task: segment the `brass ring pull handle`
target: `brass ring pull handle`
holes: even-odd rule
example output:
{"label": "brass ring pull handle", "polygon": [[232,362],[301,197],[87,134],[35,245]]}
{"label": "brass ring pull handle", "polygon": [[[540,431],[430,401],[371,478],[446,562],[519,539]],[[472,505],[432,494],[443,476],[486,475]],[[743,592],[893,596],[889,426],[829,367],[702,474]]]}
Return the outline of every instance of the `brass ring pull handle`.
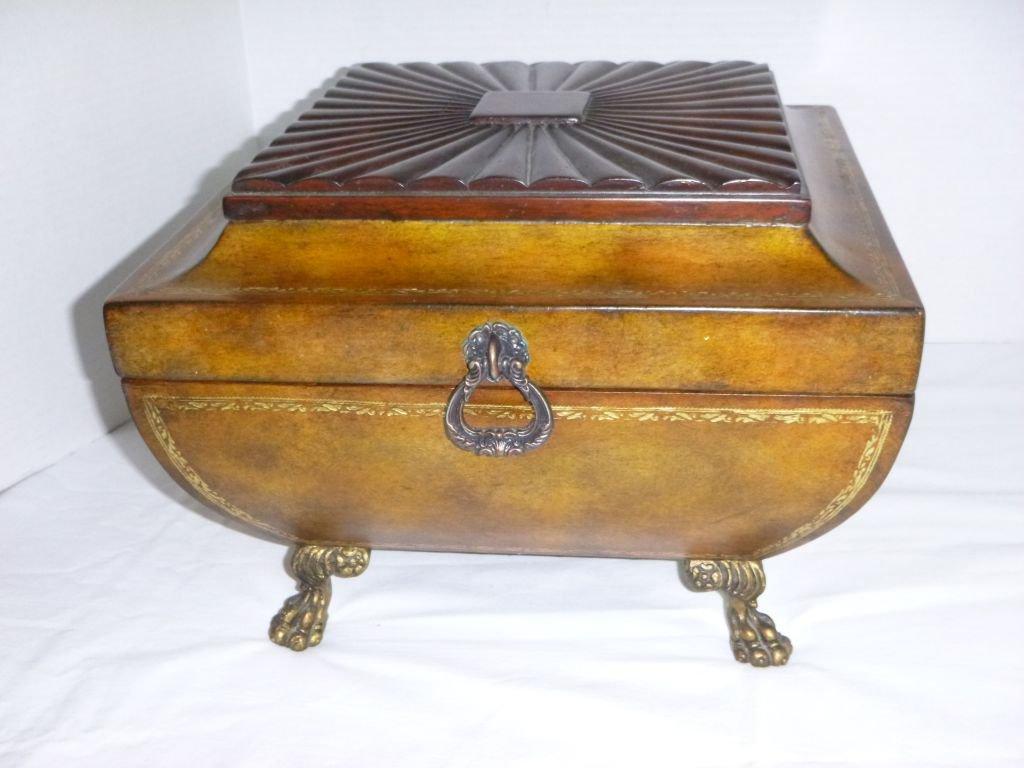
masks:
{"label": "brass ring pull handle", "polygon": [[[525,368],[530,359],[526,342],[521,332],[507,323],[491,322],[475,328],[462,345],[468,371],[465,377],[451,394],[446,408],[444,420],[447,437],[459,448],[482,456],[504,456],[521,454],[540,447],[549,439],[553,426],[552,410],[544,394],[526,377]],[[533,408],[534,416],[532,423],[525,428],[486,428],[476,429],[466,424],[464,417],[464,407],[477,387],[485,379],[490,382],[509,381]]]}

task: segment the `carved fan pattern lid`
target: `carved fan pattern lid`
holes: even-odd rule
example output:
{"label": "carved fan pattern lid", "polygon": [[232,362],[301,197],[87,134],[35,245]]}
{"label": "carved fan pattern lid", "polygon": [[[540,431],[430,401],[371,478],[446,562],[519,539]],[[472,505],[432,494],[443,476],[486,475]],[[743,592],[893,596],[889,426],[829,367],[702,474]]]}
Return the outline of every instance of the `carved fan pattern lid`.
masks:
{"label": "carved fan pattern lid", "polygon": [[742,62],[589,62],[578,63],[546,62],[363,64],[350,68],[339,82],[237,175],[224,207],[235,218],[350,217],[508,218],[730,221],[806,221],[809,205],[772,74],[765,65]]}

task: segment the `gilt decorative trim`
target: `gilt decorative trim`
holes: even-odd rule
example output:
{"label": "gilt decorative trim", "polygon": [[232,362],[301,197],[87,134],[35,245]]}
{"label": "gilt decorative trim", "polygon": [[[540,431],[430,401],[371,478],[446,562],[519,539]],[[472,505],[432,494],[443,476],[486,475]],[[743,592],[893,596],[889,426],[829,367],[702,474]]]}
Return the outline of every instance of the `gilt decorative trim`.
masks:
{"label": "gilt decorative trim", "polygon": [[849,218],[857,230],[857,242],[862,243],[864,248],[869,255],[877,285],[882,286],[882,295],[898,295],[898,289],[891,265],[884,255],[886,250],[883,246],[875,221],[877,207],[868,201],[861,185],[855,182],[862,174],[851,155],[842,151],[842,142],[838,133],[841,129],[834,114],[826,110],[821,110],[817,116],[818,128],[823,141],[835,165],[835,172],[834,176],[857,206],[857,216]]}
{"label": "gilt decorative trim", "polygon": [[288,540],[292,538],[279,529],[254,518],[209,486],[183,455],[173,439],[160,412],[157,399],[146,395],[143,399],[146,420],[155,438],[170,462],[197,494],[218,509],[259,529]]}
{"label": "gilt decorative trim", "polygon": [[[579,406],[551,406],[555,420],[755,424],[772,423],[817,425],[862,424],[872,427],[851,478],[829,503],[798,529],[753,553],[756,558],[767,557],[812,534],[836,518],[861,491],[874,470],[886,442],[894,414],[887,410],[828,408],[791,408],[769,409],[677,406],[629,407]],[[158,443],[170,462],[197,494],[224,512],[256,527],[286,539],[292,538],[281,530],[257,520],[208,485],[178,448],[162,416],[162,411],[227,411],[293,413],[395,418],[408,417],[436,418],[444,415],[446,403],[392,403],[381,401],[260,397],[144,395],[142,399],[146,421]],[[525,405],[470,405],[465,406],[468,413],[478,417],[524,421],[530,418],[533,409]]]}
{"label": "gilt decorative trim", "polygon": [[[236,291],[254,295],[316,295],[354,297],[442,297],[463,298],[467,296],[507,297],[535,295],[535,287],[514,288],[470,287],[411,287],[333,286],[299,285],[293,286],[251,285],[224,289],[189,288],[190,292],[222,295]],[[548,297],[560,300],[642,300],[653,297],[747,298],[762,300],[769,298],[817,298],[834,300],[838,297],[865,298],[892,295],[888,292],[867,290],[801,291],[776,291],[704,290],[683,287],[673,288],[602,288],[598,289],[573,287],[556,289]]]}
{"label": "gilt decorative trim", "polygon": [[831,502],[812,519],[789,534],[773,543],[756,551],[753,555],[760,558],[776,553],[809,536],[837,517],[842,510],[849,504],[862,488],[873,471],[880,455],[892,423],[892,413],[887,413],[878,420],[877,429],[868,439],[854,472],[852,480]]}

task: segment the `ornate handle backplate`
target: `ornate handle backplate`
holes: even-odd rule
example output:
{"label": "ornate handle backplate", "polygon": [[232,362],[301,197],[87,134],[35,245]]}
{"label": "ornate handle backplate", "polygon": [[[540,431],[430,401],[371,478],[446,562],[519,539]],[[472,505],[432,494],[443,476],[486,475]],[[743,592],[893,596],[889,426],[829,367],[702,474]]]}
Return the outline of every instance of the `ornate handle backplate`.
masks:
{"label": "ornate handle backplate", "polygon": [[[518,455],[540,447],[549,439],[553,426],[552,410],[545,396],[526,376],[525,369],[530,359],[526,342],[521,332],[509,324],[491,321],[474,329],[463,344],[463,352],[469,372],[450,395],[444,418],[446,435],[458,447],[477,455],[492,456]],[[464,407],[477,387],[485,379],[490,382],[509,381],[533,408],[534,418],[529,426],[522,428],[472,428],[464,421]]]}

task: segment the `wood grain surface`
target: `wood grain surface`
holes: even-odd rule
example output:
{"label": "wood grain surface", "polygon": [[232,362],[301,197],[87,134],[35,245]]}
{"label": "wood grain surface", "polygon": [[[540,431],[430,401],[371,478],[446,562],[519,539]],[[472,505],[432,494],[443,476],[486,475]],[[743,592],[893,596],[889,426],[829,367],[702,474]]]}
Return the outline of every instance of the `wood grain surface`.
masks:
{"label": "wood grain surface", "polygon": [[232,218],[263,218],[397,216],[496,218],[582,217],[591,219],[648,220],[664,216],[712,221],[806,222],[808,203],[773,77],[766,65],[741,62],[587,62],[543,62],[363,64],[350,68],[341,80],[238,174],[224,205]]}

